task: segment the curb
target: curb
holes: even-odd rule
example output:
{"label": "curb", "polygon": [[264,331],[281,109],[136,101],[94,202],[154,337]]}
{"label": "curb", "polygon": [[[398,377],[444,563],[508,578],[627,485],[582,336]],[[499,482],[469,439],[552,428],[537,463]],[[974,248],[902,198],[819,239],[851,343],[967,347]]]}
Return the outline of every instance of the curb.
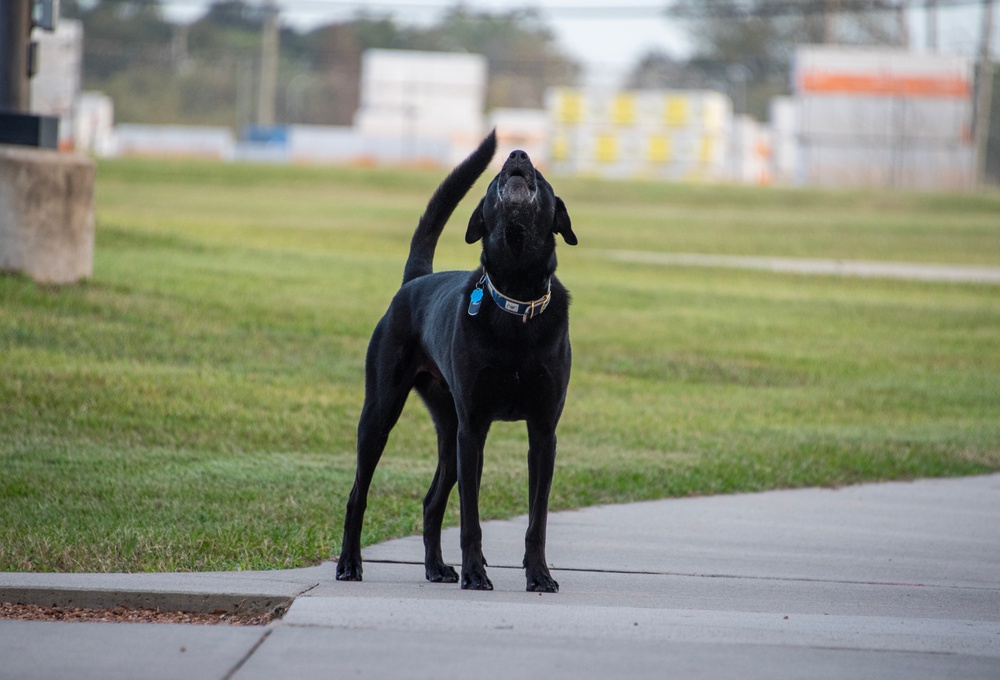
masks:
{"label": "curb", "polygon": [[67,607],[108,610],[123,607],[129,609],[153,609],[161,611],[178,611],[201,614],[257,615],[268,614],[278,618],[292,605],[293,597],[254,593],[203,593],[112,590],[106,591],[81,589],[37,588],[0,588],[0,601],[21,605],[34,605],[57,608]]}

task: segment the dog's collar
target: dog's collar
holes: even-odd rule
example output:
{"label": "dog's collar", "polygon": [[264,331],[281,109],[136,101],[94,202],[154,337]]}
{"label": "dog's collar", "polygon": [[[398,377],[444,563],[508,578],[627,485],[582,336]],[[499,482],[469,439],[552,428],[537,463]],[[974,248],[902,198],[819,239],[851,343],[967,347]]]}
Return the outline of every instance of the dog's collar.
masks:
{"label": "dog's collar", "polygon": [[549,279],[545,295],[541,298],[528,302],[521,301],[505,296],[494,286],[487,273],[485,273],[477,284],[470,297],[469,314],[474,316],[478,313],[483,296],[483,286],[485,285],[494,301],[500,309],[508,313],[522,317],[522,323],[544,312],[551,300],[551,278]]}

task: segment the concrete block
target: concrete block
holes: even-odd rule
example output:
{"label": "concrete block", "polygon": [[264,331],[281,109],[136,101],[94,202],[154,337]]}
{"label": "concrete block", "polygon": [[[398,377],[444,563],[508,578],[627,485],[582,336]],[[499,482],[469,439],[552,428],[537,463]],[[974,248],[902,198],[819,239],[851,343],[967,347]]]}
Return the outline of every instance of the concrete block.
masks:
{"label": "concrete block", "polygon": [[92,276],[95,229],[93,207],[94,197],[95,167],[92,161],[83,157],[48,150],[14,146],[0,146],[0,271],[22,273],[43,284],[61,284],[74,283]]}

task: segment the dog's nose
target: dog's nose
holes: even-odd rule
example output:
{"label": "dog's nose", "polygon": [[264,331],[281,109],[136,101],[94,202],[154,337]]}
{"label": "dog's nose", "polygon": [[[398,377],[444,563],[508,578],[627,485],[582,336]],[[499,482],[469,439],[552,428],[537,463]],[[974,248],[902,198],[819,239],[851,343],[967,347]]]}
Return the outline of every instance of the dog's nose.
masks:
{"label": "dog's nose", "polygon": [[509,158],[514,161],[521,162],[530,161],[528,154],[522,150],[515,150],[510,154]]}

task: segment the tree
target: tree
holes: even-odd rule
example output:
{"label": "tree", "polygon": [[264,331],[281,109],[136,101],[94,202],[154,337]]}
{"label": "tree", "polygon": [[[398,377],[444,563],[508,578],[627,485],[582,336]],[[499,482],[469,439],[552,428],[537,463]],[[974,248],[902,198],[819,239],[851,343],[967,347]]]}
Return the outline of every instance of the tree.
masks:
{"label": "tree", "polygon": [[296,115],[287,119],[299,122],[347,125],[351,123],[360,103],[360,85],[361,55],[367,43],[377,45],[381,39],[391,42],[394,28],[391,24],[383,27],[390,30],[374,34],[379,37],[374,41],[366,30],[372,27],[367,21],[327,25],[309,33],[306,38],[309,68],[308,72],[313,74],[306,93],[303,71],[297,76],[304,85],[298,110],[290,112]]}
{"label": "tree", "polygon": [[764,119],[770,97],[788,90],[796,45],[830,41],[849,44],[901,44],[906,40],[897,13],[899,6],[886,0],[716,0],[712,3],[700,0],[679,0],[666,12],[670,16],[682,19],[697,48],[689,63],[726,88],[740,110],[740,103],[745,102],[744,110]]}
{"label": "tree", "polygon": [[988,134],[985,171],[988,181],[995,186],[1000,186],[1000,71],[994,63],[993,71],[992,102],[990,109],[991,114]]}
{"label": "tree", "polygon": [[[199,19],[188,25],[175,25],[163,20],[158,0],[63,0],[65,8],[84,22],[84,87],[106,91],[116,103],[116,119],[123,122],[178,123],[240,126],[250,121],[258,80],[263,15],[261,6],[248,0],[214,0]],[[289,28],[281,29],[276,112],[280,123],[350,124],[358,107],[361,54],[367,49],[376,48],[474,52],[485,54],[489,64],[490,83],[487,103],[491,106],[540,106],[548,86],[574,82],[580,67],[558,50],[552,33],[532,11],[516,11],[499,14],[467,11],[459,6],[446,13],[440,22],[429,27],[401,27],[389,17],[361,13],[351,21],[327,25],[302,34]]]}
{"label": "tree", "polygon": [[159,0],[99,0],[95,3],[83,5],[75,1],[63,4],[63,16],[80,19],[84,27],[84,83],[103,81],[132,68],[161,66],[170,64],[173,26],[163,18]]}
{"label": "tree", "polygon": [[[441,21],[425,29],[400,27],[389,18],[363,14],[335,31],[332,27],[322,27],[307,36],[316,52],[317,63],[324,68],[331,68],[330,57],[360,63],[360,52],[374,48],[479,53],[487,58],[490,79],[487,100],[488,107],[542,107],[545,90],[550,86],[575,83],[580,71],[579,65],[558,49],[554,35],[534,10],[515,10],[503,13],[475,12],[458,5],[446,12]],[[348,53],[352,49],[359,51],[358,57],[352,60]]]}
{"label": "tree", "polygon": [[498,14],[469,11],[460,4],[447,12],[442,22],[416,39],[417,45],[429,49],[457,50],[481,53],[488,59],[490,78],[488,106],[538,108],[544,105],[544,94],[548,87],[575,83],[581,69],[573,60],[559,51],[552,31],[544,25],[537,11],[528,9],[514,10]]}
{"label": "tree", "polygon": [[651,50],[643,55],[630,72],[625,85],[629,89],[689,89],[720,88],[724,84],[718,82],[687,60],[677,59],[660,50]]}

